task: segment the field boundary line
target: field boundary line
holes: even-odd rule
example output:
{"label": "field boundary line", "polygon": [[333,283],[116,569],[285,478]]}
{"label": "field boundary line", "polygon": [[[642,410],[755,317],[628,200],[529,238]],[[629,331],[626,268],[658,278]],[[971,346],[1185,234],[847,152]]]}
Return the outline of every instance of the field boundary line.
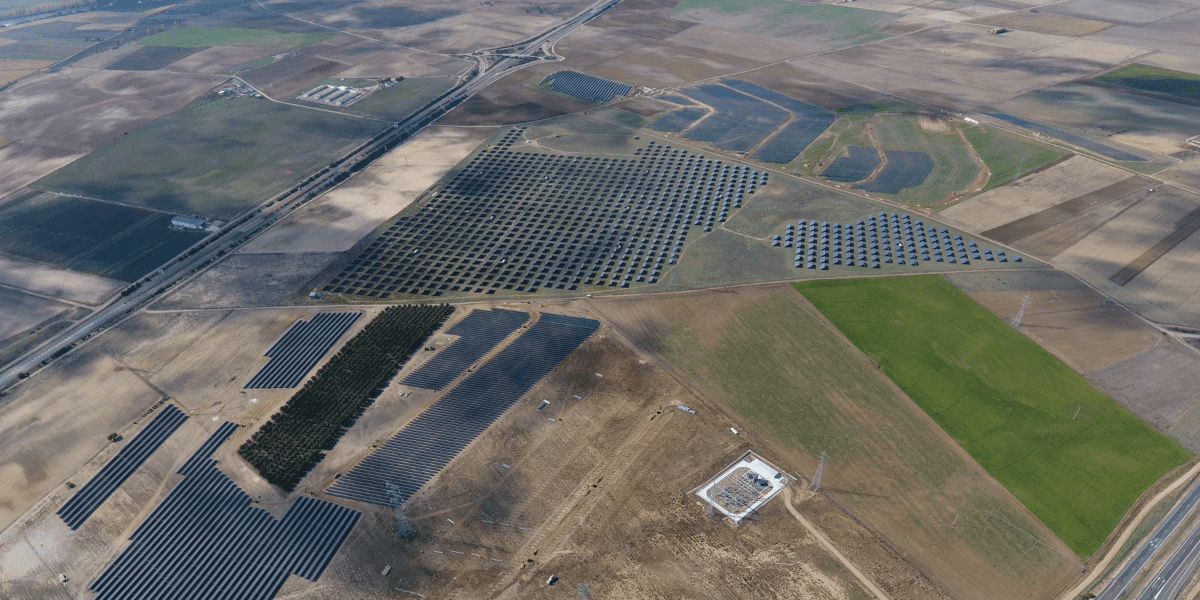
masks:
{"label": "field boundary line", "polygon": [[1108,553],[1101,561],[1092,566],[1090,576],[1086,577],[1073,588],[1068,589],[1058,595],[1057,600],[1071,600],[1082,594],[1093,585],[1117,555],[1136,529],[1157,504],[1200,473],[1200,462],[1198,462],[1186,472],[1148,501],[1137,516],[1127,524],[1124,532],[1116,539]]}
{"label": "field boundary line", "polygon": [[880,600],[891,600],[889,596],[881,589],[865,574],[860,571],[857,566],[842,554],[824,534],[809,521],[793,506],[790,485],[783,488],[784,503],[787,509],[823,547],[848,569],[870,593]]}

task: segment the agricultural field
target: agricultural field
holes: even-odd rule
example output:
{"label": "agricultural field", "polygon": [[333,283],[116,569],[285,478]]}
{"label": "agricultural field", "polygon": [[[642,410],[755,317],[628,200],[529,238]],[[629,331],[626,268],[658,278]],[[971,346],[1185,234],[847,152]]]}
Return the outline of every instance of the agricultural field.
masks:
{"label": "agricultural field", "polygon": [[456,80],[450,77],[413,77],[404,79],[391,87],[376,91],[346,109],[351,114],[393,121],[399,121],[435,99],[453,87]]}
{"label": "agricultural field", "polygon": [[670,18],[787,40],[803,40],[809,43],[817,42],[826,49],[857,45],[885,39],[889,36],[881,30],[901,16],[893,13],[819,4],[799,4],[782,0],[682,0],[670,11]]}
{"label": "agricultural field", "polygon": [[1055,161],[1065,157],[1068,153],[1060,148],[1042,145],[992,127],[963,123],[959,123],[959,128],[988,170],[988,179],[980,191],[985,192],[999,186],[1013,181],[1025,174],[1033,172]]}
{"label": "agricultural field", "polygon": [[[259,203],[368,138],[382,128],[379,123],[250,98],[222,99],[210,93],[179,111],[140,128],[39,181],[37,187],[65,193],[118,201],[130,205],[183,214],[197,214],[212,218],[229,218]],[[176,143],[181,139],[192,140],[185,148]],[[220,132],[221,136],[207,136],[204,132]],[[196,161],[195,156],[207,157],[204,161]]]}
{"label": "agricultural field", "polygon": [[260,29],[251,29],[232,27],[194,26],[184,26],[153,35],[140,40],[136,43],[143,46],[154,46],[178,48],[193,48],[215,46],[250,46],[283,50],[294,49],[335,37],[341,33],[283,33]]}
{"label": "agricultural field", "polygon": [[0,343],[8,342],[9,338],[69,309],[69,305],[33,296],[14,289],[0,287],[0,322]]}
{"label": "agricultural field", "polygon": [[[731,418],[751,432],[749,442],[778,456],[806,479],[812,476],[822,451],[829,452],[821,481],[829,496],[867,525],[952,597],[1054,597],[1055,582],[1068,580],[1079,569],[1043,546],[1031,548],[1024,536],[986,516],[992,509],[1065,554],[1071,552],[993,479],[985,474],[963,450],[819,315],[789,284],[778,284],[717,291],[593,300],[596,309],[634,346],[666,365],[707,401],[723,408]],[[923,597],[940,597],[932,589]],[[888,580],[876,580],[888,590]]]}
{"label": "agricultural field", "polygon": [[107,65],[106,69],[121,71],[152,71],[165,68],[198,52],[205,50],[207,46],[189,46],[177,47],[152,45],[138,48],[134,51]]}
{"label": "agricultural field", "polygon": [[1082,37],[1098,32],[1113,26],[1112,23],[1096,20],[1026,11],[1012,11],[997,15],[974,19],[968,22],[994,27],[1011,29],[1057,36]]}
{"label": "agricultural field", "polygon": [[79,198],[69,198],[48,194],[37,194],[0,206],[0,252],[10,256],[128,282],[136,280],[205,237],[207,233],[191,231],[174,231],[169,228],[172,215],[143,209]]}
{"label": "agricultural field", "polygon": [[1108,84],[1125,88],[1175,97],[1183,101],[1200,102],[1200,75],[1153,66],[1134,63],[1090,79],[1091,81]]}
{"label": "agricultural field", "polygon": [[[48,60],[0,59],[0,86],[6,85],[21,78],[36,72],[40,69],[53,64],[53,61]],[[0,52],[3,52],[3,46],[0,46]]]}
{"label": "agricultural field", "polygon": [[341,257],[341,253],[325,252],[308,252],[310,253],[236,254],[225,257],[222,261],[166,295],[154,305],[156,310],[235,308],[288,305],[298,293],[310,291],[305,286]]}
{"label": "agricultural field", "polygon": [[1186,460],[1190,454],[1092,386],[1070,368],[968,298],[941,277],[910,277],[797,283],[800,291],[976,460],[1079,556],[1089,556],[1101,545],[1132,504],[1158,478]]}
{"label": "agricultural field", "polygon": [[77,272],[54,268],[22,260],[13,259],[0,255],[0,284],[33,292],[40,295],[61,299],[71,302],[93,306],[99,305],[125,286],[122,282]]}

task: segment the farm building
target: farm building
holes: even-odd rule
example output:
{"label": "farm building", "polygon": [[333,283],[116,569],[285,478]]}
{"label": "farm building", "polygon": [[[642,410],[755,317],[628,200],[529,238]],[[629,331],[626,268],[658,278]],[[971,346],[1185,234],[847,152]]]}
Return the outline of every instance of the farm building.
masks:
{"label": "farm building", "polygon": [[174,227],[197,230],[201,230],[205,228],[206,221],[202,218],[198,218],[181,216],[176,216],[171,220],[171,225]]}

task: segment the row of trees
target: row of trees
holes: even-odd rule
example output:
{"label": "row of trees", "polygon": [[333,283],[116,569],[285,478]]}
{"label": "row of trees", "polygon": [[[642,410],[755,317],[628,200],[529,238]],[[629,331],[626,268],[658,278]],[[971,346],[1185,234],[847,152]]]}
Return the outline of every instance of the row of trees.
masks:
{"label": "row of trees", "polygon": [[290,491],[304,474],[323,456],[322,451],[330,446],[349,423],[389,381],[408,359],[454,310],[450,305],[406,305],[389,307],[380,314],[338,352],[275,414],[238,451],[268,482]]}

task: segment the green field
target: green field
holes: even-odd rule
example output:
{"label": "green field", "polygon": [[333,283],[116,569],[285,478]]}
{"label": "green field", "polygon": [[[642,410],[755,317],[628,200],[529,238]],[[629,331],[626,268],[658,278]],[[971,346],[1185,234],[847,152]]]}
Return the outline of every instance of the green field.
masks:
{"label": "green field", "polygon": [[1193,101],[1200,101],[1200,75],[1138,64],[1131,64],[1092,79],[1096,81],[1146,91],[1161,93]]}
{"label": "green field", "polygon": [[795,286],[857,346],[879,364],[884,372],[1047,526],[1082,557],[1094,553],[1140,494],[1169,470],[1187,460],[1190,454],[1102,393],[1052,355],[971,300],[940,276],[802,282]]}
{"label": "green field", "polygon": [[5,204],[0,212],[0,254],[131,282],[139,278],[205,237],[208,233],[170,230],[171,214],[78,198],[69,198],[47,194],[27,196]]}
{"label": "green field", "polygon": [[928,131],[919,124],[919,118],[914,115],[880,114],[870,122],[883,149],[927,152],[932,159],[934,168],[920,186],[902,189],[894,198],[907,203],[920,204],[936,204],[942,202],[951,194],[964,190],[970,186],[979,172],[979,168],[962,140],[951,130],[946,132]]}
{"label": "green field", "polygon": [[[687,19],[689,15],[680,15],[685,11],[709,11],[713,13],[699,17],[699,23],[732,28],[756,34],[779,37],[801,36],[826,43],[833,47],[842,47],[886,39],[888,35],[879,33],[879,29],[900,16],[891,13],[822,4],[799,3],[786,0],[682,0],[670,12],[671,16]],[[748,13],[754,18],[737,18]],[[737,19],[725,22],[729,18]]]}
{"label": "green field", "polygon": [[865,128],[868,121],[878,113],[899,113],[920,112],[921,108],[904,101],[886,98],[880,100],[858,103],[840,108],[835,111],[837,118],[834,124],[819,138],[807,147],[793,164],[802,174],[817,175],[836,157],[844,154],[844,148],[849,145],[868,147],[874,146]]}
{"label": "green field", "polygon": [[1067,154],[1066,150],[1034,143],[1014,135],[980,125],[964,124],[958,126],[988,168],[990,175],[987,182],[981,191],[986,191],[1011,181],[1020,173],[1027,173],[1061,158]]}
{"label": "green field", "polygon": [[224,99],[211,94],[196,100],[177,112],[155,120],[103,146],[34,184],[39,188],[182,214],[197,214],[212,218],[227,218],[260,203],[363,142],[385,126],[381,123],[252,98]]}
{"label": "green field", "polygon": [[[413,77],[404,79],[390,87],[376,91],[345,109],[348,113],[393,121],[398,121],[410,115],[431,102],[453,87],[457,79],[450,77]],[[340,82],[333,85],[345,85]],[[329,80],[328,83],[340,80]]]}
{"label": "green field", "polygon": [[248,46],[293,49],[335,37],[341,34],[337,33],[283,33],[266,30],[239,28],[204,26],[185,26],[150,36],[138,41],[138,45],[176,47],[224,46]]}

